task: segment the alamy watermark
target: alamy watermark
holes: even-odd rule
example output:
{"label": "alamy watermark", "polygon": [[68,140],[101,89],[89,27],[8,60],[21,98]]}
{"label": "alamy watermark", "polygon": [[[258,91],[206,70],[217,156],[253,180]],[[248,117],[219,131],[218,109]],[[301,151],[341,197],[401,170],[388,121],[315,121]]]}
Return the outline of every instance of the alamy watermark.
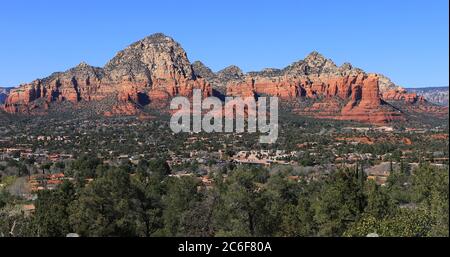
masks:
{"label": "alamy watermark", "polygon": [[[185,97],[177,97],[173,98],[170,105],[170,109],[177,111],[171,116],[170,127],[174,133],[189,132],[199,133],[203,131],[209,133],[217,132],[236,133],[256,133],[257,129],[262,134],[267,134],[260,136],[260,143],[275,143],[278,138],[278,97],[258,97],[258,99],[251,97],[242,98],[240,97],[226,97],[224,104],[218,97],[210,97],[203,99],[201,89],[193,89],[192,105],[189,98]],[[267,104],[269,99],[269,110]],[[244,130],[247,126],[247,131]]]}

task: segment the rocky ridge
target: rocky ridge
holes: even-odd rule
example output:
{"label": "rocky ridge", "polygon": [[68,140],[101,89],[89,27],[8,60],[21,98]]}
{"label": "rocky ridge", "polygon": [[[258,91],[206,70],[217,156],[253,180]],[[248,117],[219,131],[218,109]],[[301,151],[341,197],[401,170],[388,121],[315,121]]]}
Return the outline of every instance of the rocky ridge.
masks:
{"label": "rocky ridge", "polygon": [[171,38],[161,34],[155,34],[134,43],[120,52],[102,68],[93,67],[83,63],[64,72],[55,73],[46,78],[36,80],[28,84],[22,85],[12,91],[6,100],[4,108],[9,113],[30,113],[37,108],[35,101],[40,99],[44,100],[44,108],[48,108],[52,102],[68,101],[77,104],[82,104],[87,101],[99,101],[110,97],[116,102],[105,115],[135,115],[141,107],[147,105],[164,106],[171,97],[178,95],[191,96],[193,88],[200,88],[205,96],[211,95],[211,87],[203,78],[196,79],[186,53],[179,44]]}
{"label": "rocky ridge", "polygon": [[[216,88],[226,88],[226,94],[231,96],[252,97],[259,95],[277,96],[285,101],[293,101],[304,98],[309,99],[314,99],[314,103],[309,106],[298,105],[296,110],[299,114],[313,116],[320,118],[327,118],[376,123],[384,123],[399,120],[404,120],[402,113],[397,109],[391,106],[387,101],[404,101],[410,104],[425,102],[423,98],[414,93],[410,93],[395,84],[388,78],[380,74],[369,74],[358,68],[353,67],[350,63],[345,63],[338,67],[332,60],[326,58],[318,52],[312,52],[303,60],[298,61],[282,69],[270,68],[257,72],[250,72],[245,74],[237,67],[232,65],[235,76],[219,76],[221,72],[214,74],[208,73],[209,82]],[[202,76],[201,72],[196,75]]]}
{"label": "rocky ridge", "polygon": [[406,88],[407,92],[411,93],[415,93],[419,95],[424,97],[427,101],[444,106],[449,106],[449,87],[429,87],[427,88]]}
{"label": "rocky ridge", "polygon": [[[159,32],[136,42],[121,51],[102,68],[96,67],[83,63],[64,72],[55,73],[46,78],[36,80],[12,90],[5,101],[4,110],[11,113],[33,113],[48,109],[56,102],[69,102],[81,108],[91,102],[107,102],[108,106],[102,113],[106,115],[138,115],[144,107],[165,109],[171,98],[178,95],[190,97],[194,88],[201,89],[204,97],[212,95],[214,89],[231,96],[247,96],[254,97],[258,95],[278,96],[285,102],[293,103],[293,110],[300,114],[318,117],[376,123],[382,123],[405,119],[400,111],[392,107],[386,101],[404,101],[410,104],[417,104],[425,101],[423,98],[405,91],[391,82],[388,78],[377,74],[368,74],[348,63],[338,66],[331,60],[314,51],[305,58],[282,69],[269,68],[258,72],[244,73],[238,66],[230,66],[216,73],[199,61],[191,64],[184,49],[173,39]],[[311,104],[305,106],[301,99],[312,100]]]}

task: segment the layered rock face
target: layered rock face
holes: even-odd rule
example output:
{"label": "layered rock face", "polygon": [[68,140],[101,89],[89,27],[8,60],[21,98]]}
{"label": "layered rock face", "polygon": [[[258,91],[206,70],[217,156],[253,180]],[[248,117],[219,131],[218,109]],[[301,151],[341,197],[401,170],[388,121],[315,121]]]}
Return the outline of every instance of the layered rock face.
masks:
{"label": "layered rock face", "polygon": [[399,100],[407,102],[412,104],[418,102],[424,102],[425,100],[426,99],[422,96],[417,95],[417,93],[408,93],[406,89],[401,88],[399,89],[393,89],[386,91],[382,94],[383,99],[388,100],[398,101]]}
{"label": "layered rock face", "polygon": [[405,120],[401,113],[397,111],[388,105],[381,99],[379,91],[379,80],[378,76],[373,74],[358,80],[357,78],[357,82],[352,90],[352,94],[351,99],[341,111],[341,115],[338,119],[347,120],[353,120],[378,124],[398,120]]}
{"label": "layered rock face", "polygon": [[12,90],[5,101],[4,110],[11,113],[32,113],[48,109],[56,102],[69,102],[81,108],[88,102],[99,102],[107,104],[104,115],[141,115],[141,109],[147,106],[151,108],[165,108],[173,97],[178,96],[192,97],[193,89],[201,89],[205,98],[217,92],[223,95],[247,97],[268,96],[278,96],[282,103],[288,103],[295,113],[322,118],[327,118],[375,123],[382,123],[404,119],[403,114],[387,102],[392,101],[400,101],[413,105],[425,102],[422,97],[407,92],[393,83],[385,76],[378,74],[368,74],[348,63],[338,66],[331,60],[326,58],[317,52],[313,52],[304,59],[296,62],[282,69],[268,68],[261,71],[245,73],[237,66],[230,66],[216,73],[199,61],[191,64],[184,49],[173,39],[162,34],[154,34],[135,43],[121,51],[102,68],[93,67],[83,63],[65,72],[55,73],[46,78],[36,80]]}
{"label": "layered rock face", "polygon": [[276,96],[285,101],[295,102],[299,99],[315,99],[313,104],[294,110],[299,114],[323,118],[346,120],[351,120],[374,123],[383,123],[403,119],[401,114],[382,100],[379,88],[380,77],[375,74],[366,74],[362,70],[352,67],[348,62],[339,67],[330,60],[325,58],[317,52],[313,52],[303,60],[295,63],[282,70],[278,69],[266,69],[260,72],[253,72],[246,74],[240,82],[229,82],[226,95],[247,97],[261,95]]}
{"label": "layered rock face", "polygon": [[409,110],[421,111],[418,105],[427,104],[422,97],[407,92],[401,87],[396,85],[388,78],[380,74],[369,74],[360,69],[354,67],[349,63],[338,66],[331,60],[326,58],[317,52],[312,52],[303,60],[298,61],[282,69],[269,68],[256,72],[243,73],[239,68],[233,66],[234,75],[221,78],[220,72],[214,73],[202,64],[194,67],[194,72],[199,76],[204,77],[216,88],[226,88],[226,95],[234,96],[251,97],[260,95],[277,96],[285,102],[292,103],[294,112],[302,115],[343,120],[352,120],[373,123],[384,123],[392,121],[406,120],[403,114],[397,107],[391,106],[390,101],[400,101],[413,106]]}
{"label": "layered rock face", "polygon": [[34,102],[38,100],[44,101],[47,105],[59,101],[69,101],[76,104],[86,101],[99,101],[110,97],[116,102],[106,114],[111,115],[120,114],[135,115],[141,107],[151,104],[162,106],[166,105],[169,99],[178,95],[191,96],[194,88],[200,88],[205,96],[211,95],[211,86],[203,79],[197,79],[185,52],[178,43],[171,38],[161,34],[154,34],[129,46],[118,54],[102,68],[96,68],[83,63],[65,72],[53,74],[46,78],[37,80],[13,90],[7,99],[4,108],[7,112],[14,113],[18,112],[25,113],[31,112],[34,108]]}
{"label": "layered rock face", "polygon": [[[351,120],[374,123],[383,123],[398,120],[402,120],[401,114],[397,112],[382,100],[379,91],[377,75],[366,75],[361,73],[357,76],[352,75],[348,75],[341,77],[314,78],[314,80],[310,80],[306,78],[287,78],[283,77],[275,79],[260,78],[256,79],[247,79],[247,81],[229,85],[227,95],[235,96],[248,97],[259,95],[277,96],[284,101],[296,101],[297,99],[308,98],[317,100],[310,106],[297,111],[301,114],[313,116],[320,118],[327,118],[345,120]],[[338,103],[343,101],[345,104],[343,107]]]}
{"label": "layered rock face", "polygon": [[102,69],[93,67],[81,62],[81,64],[63,73],[55,73],[46,78],[36,80],[28,84],[22,85],[19,88],[11,90],[10,94],[5,103],[5,110],[12,113],[19,112],[28,112],[34,108],[33,102],[36,100],[41,99],[47,103],[58,101],[68,101],[76,103],[82,99],[92,100],[90,98],[98,98],[98,92],[100,88],[100,82],[103,75]]}

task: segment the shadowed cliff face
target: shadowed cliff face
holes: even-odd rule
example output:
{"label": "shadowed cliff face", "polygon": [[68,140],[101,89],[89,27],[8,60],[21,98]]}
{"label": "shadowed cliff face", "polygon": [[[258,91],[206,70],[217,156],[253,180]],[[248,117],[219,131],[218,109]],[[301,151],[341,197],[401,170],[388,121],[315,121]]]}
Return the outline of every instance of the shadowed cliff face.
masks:
{"label": "shadowed cliff face", "polygon": [[5,87],[0,87],[0,105],[5,103],[3,102],[7,101],[6,100],[8,96],[10,91],[13,88]]}
{"label": "shadowed cliff face", "polygon": [[[414,94],[409,94],[382,75],[368,74],[348,63],[338,66],[331,60],[316,52],[312,52],[303,60],[298,61],[282,69],[270,68],[257,72],[244,73],[239,67],[232,65],[216,73],[199,61],[191,64],[184,49],[173,39],[163,34],[154,34],[130,45],[121,51],[102,68],[96,67],[83,63],[64,72],[59,72],[11,90],[5,101],[4,109],[11,113],[31,113],[44,111],[56,102],[70,102],[81,108],[88,102],[94,101],[106,104],[104,115],[137,115],[144,106],[163,110],[174,96],[192,96],[193,88],[201,89],[204,97],[211,96],[217,92],[221,95],[252,97],[259,95],[277,96],[285,102],[293,102],[294,110],[300,114],[324,118],[329,118],[376,123],[381,123],[403,119],[402,114],[383,100],[400,100],[412,104],[423,102],[424,99]],[[314,103],[301,109],[295,103],[303,99],[313,99]]]}

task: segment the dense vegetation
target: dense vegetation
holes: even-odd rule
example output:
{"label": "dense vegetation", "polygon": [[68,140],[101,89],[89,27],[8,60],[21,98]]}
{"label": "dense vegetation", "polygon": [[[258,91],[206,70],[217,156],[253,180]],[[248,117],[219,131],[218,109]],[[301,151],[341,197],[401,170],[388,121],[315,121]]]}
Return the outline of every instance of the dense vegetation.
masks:
{"label": "dense vegetation", "polygon": [[[106,118],[60,112],[44,117],[16,117],[0,113],[0,137],[2,150],[0,165],[0,236],[63,236],[74,232],[84,236],[365,236],[373,232],[383,236],[448,236],[449,211],[448,202],[448,122],[422,127],[417,131],[407,129],[415,126],[393,125],[394,132],[381,132],[360,124],[350,122],[318,120],[281,113],[278,143],[270,145],[259,145],[258,134],[228,134],[224,133],[174,134],[168,129],[167,117],[155,115],[155,119],[141,121],[134,117]],[[288,165],[273,165],[268,168],[235,165],[236,153],[251,150],[283,150],[296,152],[281,159],[293,162]],[[73,179],[66,181],[56,189],[40,191],[33,199],[23,199],[29,175],[60,172]],[[363,171],[389,161],[391,174],[385,186],[380,186],[367,179]],[[24,213],[22,206],[33,203],[36,207],[34,214]],[[200,178],[207,173],[213,180],[212,184],[203,183]],[[54,160],[48,159],[51,154],[63,154],[71,156]],[[8,153],[6,148],[18,149]],[[166,161],[172,165],[170,171]]]}
{"label": "dense vegetation", "polygon": [[[22,201],[3,190],[0,194],[0,236],[63,236],[74,232],[84,236],[365,236],[370,233],[376,233],[382,236],[449,236],[449,182],[448,171],[424,164],[412,172],[394,171],[389,178],[386,186],[380,186],[367,179],[362,169],[343,169],[313,180],[302,177],[297,180],[292,179],[289,168],[274,172],[263,168],[242,166],[225,168],[212,174],[214,181],[213,186],[206,186],[195,176],[169,177],[170,170],[164,160],[141,161],[136,165],[125,163],[119,166],[109,166],[94,158],[83,157],[64,167],[64,172],[73,176],[74,180],[65,182],[55,190],[40,191],[35,202],[36,208],[34,215],[25,215],[20,211],[14,211],[15,206]],[[92,182],[86,181],[87,177],[95,177]]]}

